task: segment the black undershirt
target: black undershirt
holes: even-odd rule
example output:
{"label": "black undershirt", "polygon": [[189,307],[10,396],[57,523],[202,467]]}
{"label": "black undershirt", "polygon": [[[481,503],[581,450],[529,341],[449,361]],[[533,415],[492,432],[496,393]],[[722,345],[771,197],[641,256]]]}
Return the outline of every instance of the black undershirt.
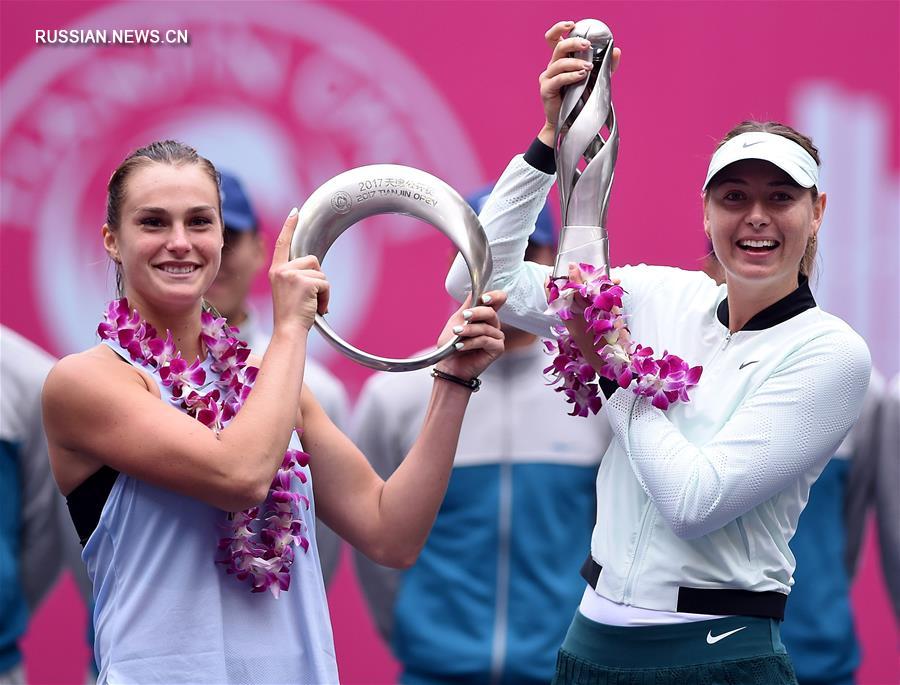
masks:
{"label": "black undershirt", "polygon": [[108,466],[104,465],[81,483],[66,496],[66,502],[82,546],[84,546],[91,535],[98,525],[103,508],[119,474],[119,472]]}

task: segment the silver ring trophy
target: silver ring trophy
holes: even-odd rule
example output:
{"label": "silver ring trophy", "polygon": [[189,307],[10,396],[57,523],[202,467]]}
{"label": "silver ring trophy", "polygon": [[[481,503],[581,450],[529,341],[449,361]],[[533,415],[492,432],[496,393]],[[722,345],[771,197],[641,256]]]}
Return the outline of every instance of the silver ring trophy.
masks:
{"label": "silver ring trophy", "polygon": [[[421,170],[399,165],[384,164],[359,167],[337,175],[315,190],[300,209],[297,228],[292,239],[290,254],[291,259],[313,254],[323,263],[328,250],[343,232],[364,218],[387,213],[404,214],[420,219],[436,227],[454,243],[468,266],[472,288],[472,302],[479,300],[491,276],[492,262],[488,241],[476,214],[461,196],[445,182]],[[410,371],[430,366],[453,353],[460,338],[456,337],[430,353],[406,359],[382,357],[364,352],[341,338],[320,314],[315,317],[315,326],[327,341],[352,360],[370,368],[385,371]]]}
{"label": "silver ring trophy", "polygon": [[[578,21],[568,37],[580,37],[589,41],[592,46],[573,56],[594,63],[587,79],[565,88],[557,124],[555,154],[562,216],[559,246],[553,274],[554,278],[567,276],[569,263],[587,263],[609,274],[609,250],[606,222],[610,193],[618,150],[619,137],[616,119],[611,100],[610,78],[613,47],[613,37],[609,28],[599,20],[586,19]],[[605,140],[601,134],[604,125],[608,132]],[[583,158],[585,163],[584,170],[578,170]]]}

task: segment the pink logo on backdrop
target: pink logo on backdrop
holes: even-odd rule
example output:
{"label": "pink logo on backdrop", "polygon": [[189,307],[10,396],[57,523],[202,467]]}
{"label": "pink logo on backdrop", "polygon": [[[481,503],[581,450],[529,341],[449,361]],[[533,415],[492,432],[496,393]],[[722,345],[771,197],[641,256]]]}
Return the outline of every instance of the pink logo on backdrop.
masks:
{"label": "pink logo on backdrop", "polygon": [[[190,30],[191,46],[125,47],[56,46],[52,49],[35,49],[0,85],[5,110],[0,137],[4,149],[2,221],[4,229],[34,232],[32,273],[39,302],[32,304],[43,314],[58,350],[70,351],[90,346],[103,302],[113,294],[111,271],[98,236],[104,217],[105,184],[112,170],[130,150],[159,138],[181,139],[244,180],[268,233],[278,230],[289,207],[301,204],[318,185],[343,170],[369,163],[399,163],[423,168],[460,189],[482,179],[475,149],[441,95],[408,57],[339,8],[275,3],[262,12],[245,3],[223,3],[213,12],[209,4],[171,4],[153,10],[152,23]],[[422,231],[382,230],[391,217],[377,217],[347,232],[325,268],[334,282],[352,282],[355,287],[335,289],[331,317],[337,329],[352,334],[354,320],[378,295],[378,255],[393,244],[421,239]],[[98,29],[134,26],[152,19],[143,5],[115,4],[73,23],[74,28]],[[269,298],[260,292],[258,302],[265,311]]]}

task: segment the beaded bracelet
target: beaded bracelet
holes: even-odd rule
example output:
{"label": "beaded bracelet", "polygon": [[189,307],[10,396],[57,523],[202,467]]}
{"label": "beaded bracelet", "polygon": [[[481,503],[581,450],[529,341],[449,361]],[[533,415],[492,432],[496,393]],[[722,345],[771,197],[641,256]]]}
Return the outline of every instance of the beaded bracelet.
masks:
{"label": "beaded bracelet", "polygon": [[437,378],[455,383],[468,389],[473,393],[478,391],[481,386],[481,380],[477,377],[467,380],[461,378],[451,374],[440,371],[435,368],[431,370],[431,375],[433,378]]}

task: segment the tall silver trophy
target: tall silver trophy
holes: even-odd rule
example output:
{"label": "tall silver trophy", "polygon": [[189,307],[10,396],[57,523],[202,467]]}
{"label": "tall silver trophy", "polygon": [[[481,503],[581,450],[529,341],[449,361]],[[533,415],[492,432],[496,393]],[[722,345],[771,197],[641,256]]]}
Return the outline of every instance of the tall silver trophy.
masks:
{"label": "tall silver trophy", "polygon": [[[610,78],[614,36],[605,24],[595,19],[585,19],[576,23],[569,37],[580,37],[589,41],[592,46],[573,56],[593,63],[593,68],[582,82],[566,87],[556,128],[555,154],[562,215],[560,240],[553,277],[567,276],[569,263],[588,263],[609,273],[609,249],[606,222],[610,194],[618,150],[619,137],[616,119],[611,100]],[[584,169],[578,169],[584,160]],[[606,137],[601,134],[605,127]]]}
{"label": "tall silver trophy", "polygon": [[[322,264],[328,250],[343,232],[366,217],[389,213],[404,214],[418,218],[436,227],[448,237],[460,252],[468,266],[472,288],[472,302],[478,301],[491,277],[492,267],[491,253],[487,238],[475,212],[455,190],[437,177],[417,169],[400,165],[382,164],[356,168],[335,176],[317,189],[301,207],[290,251],[291,259],[314,254]],[[321,315],[316,315],[315,327],[334,347],[354,361],[370,368],[386,371],[409,371],[426,367],[455,352],[455,345],[461,338],[455,337],[430,353],[407,359],[384,357],[364,352],[341,338]]]}

